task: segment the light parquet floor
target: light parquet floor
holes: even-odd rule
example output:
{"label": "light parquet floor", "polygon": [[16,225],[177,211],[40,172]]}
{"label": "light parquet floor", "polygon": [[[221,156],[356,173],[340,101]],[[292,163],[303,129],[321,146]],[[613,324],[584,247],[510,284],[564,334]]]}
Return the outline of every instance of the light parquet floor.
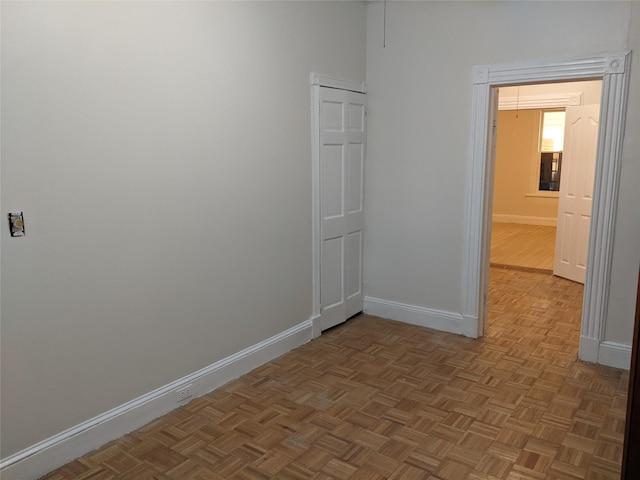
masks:
{"label": "light parquet floor", "polygon": [[263,480],[338,480],[419,479],[438,480],[619,479],[626,407],[627,372],[577,361],[582,285],[551,276],[492,268],[490,292],[490,325],[487,337],[475,340],[365,315],[361,315],[284,356],[102,448],[49,474],[45,479]]}
{"label": "light parquet floor", "polygon": [[491,245],[491,265],[496,268],[514,268],[524,270],[553,273],[556,233],[556,227],[494,222],[492,226]]}

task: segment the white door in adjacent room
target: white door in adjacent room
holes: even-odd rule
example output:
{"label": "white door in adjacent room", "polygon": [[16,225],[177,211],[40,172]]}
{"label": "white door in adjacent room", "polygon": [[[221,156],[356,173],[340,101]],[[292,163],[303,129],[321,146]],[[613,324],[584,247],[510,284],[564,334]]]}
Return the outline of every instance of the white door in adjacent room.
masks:
{"label": "white door in adjacent room", "polygon": [[554,274],[584,284],[585,280],[591,217],[596,153],[599,123],[599,105],[566,107],[564,147],[561,168],[554,270]]}
{"label": "white door in adjacent room", "polygon": [[362,280],[363,262],[363,178],[366,149],[366,94],[344,90],[322,87],[320,91],[320,198],[321,222],[320,279],[321,329],[325,330],[342,322],[363,310],[363,284]]}

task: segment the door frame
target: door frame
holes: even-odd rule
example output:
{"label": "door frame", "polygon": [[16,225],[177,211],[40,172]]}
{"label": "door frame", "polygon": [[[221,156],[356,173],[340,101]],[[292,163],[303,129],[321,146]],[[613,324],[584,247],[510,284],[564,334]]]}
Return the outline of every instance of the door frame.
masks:
{"label": "door frame", "polygon": [[621,157],[628,90],[631,55],[630,51],[554,60],[478,66],[473,67],[473,84],[464,223],[464,242],[461,297],[465,332],[471,332],[474,337],[483,336],[487,325],[487,306],[494,161],[491,141],[497,109],[495,99],[496,87],[525,84],[602,79],[602,91],[592,215],[590,231],[587,270],[584,291],[579,358],[584,361],[598,362],[601,358],[609,294],[614,230],[617,206]]}
{"label": "door frame", "polygon": [[321,306],[320,301],[321,297],[320,284],[321,217],[320,152],[320,88],[325,87],[351,91],[363,94],[367,94],[367,85],[363,82],[359,83],[327,76],[312,72],[310,76],[311,94],[311,135],[312,157],[312,287],[312,338],[318,338],[321,333]]}

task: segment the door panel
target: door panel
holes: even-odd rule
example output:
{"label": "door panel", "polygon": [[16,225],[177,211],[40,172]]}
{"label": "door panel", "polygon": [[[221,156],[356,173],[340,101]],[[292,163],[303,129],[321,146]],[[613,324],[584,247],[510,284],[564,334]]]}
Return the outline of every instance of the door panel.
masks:
{"label": "door panel", "polygon": [[320,129],[321,229],[320,274],[321,330],[337,325],[363,309],[362,273],[363,217],[363,176],[365,156],[366,95],[332,88],[320,88]]}
{"label": "door panel", "polygon": [[577,245],[578,249],[576,253],[576,263],[577,267],[586,272],[586,268],[588,252],[588,245],[590,226],[590,215],[587,216],[583,215],[580,218],[578,230],[578,238]]}
{"label": "door panel", "polygon": [[343,294],[343,284],[344,282],[342,264],[344,260],[344,244],[342,236],[325,240],[323,252],[326,260],[326,264],[327,268],[323,271],[323,299],[326,303],[326,308],[329,309],[342,303],[344,299]]}
{"label": "door panel", "polygon": [[361,292],[362,279],[360,273],[360,266],[362,262],[362,231],[357,231],[352,233],[348,234],[347,247],[347,257],[349,264],[347,270],[348,274],[347,299],[350,299]]}
{"label": "door panel", "polygon": [[344,207],[343,194],[344,190],[343,179],[344,164],[343,145],[323,145],[321,154],[324,161],[322,180],[322,204],[323,220],[327,220],[333,218],[342,218],[344,214]]}
{"label": "door panel", "polygon": [[322,103],[321,107],[323,110],[323,115],[321,124],[324,131],[328,132],[332,131],[337,132],[342,132],[344,129],[343,104],[340,100],[334,101],[327,100]]}
{"label": "door panel", "polygon": [[346,319],[362,311],[363,307],[362,274],[362,231],[357,231],[349,234],[347,244],[347,256],[349,264],[347,270],[347,284],[346,307]]}
{"label": "door panel", "polygon": [[349,180],[348,193],[349,197],[348,206],[348,213],[351,214],[363,211],[363,173],[364,151],[364,144],[349,144],[349,169],[348,176]]}
{"label": "door panel", "polygon": [[561,239],[560,245],[556,249],[556,260],[559,258],[562,263],[570,263],[572,246],[573,242],[571,236],[570,228],[573,223],[574,215],[568,212],[564,212],[562,222],[559,216],[558,220],[557,237]]}
{"label": "door panel", "polygon": [[554,263],[554,274],[581,283],[585,281],[592,203],[594,175],[599,121],[599,104],[575,107],[567,107],[566,112],[564,149],[562,159],[556,242],[556,253]]}
{"label": "door panel", "polygon": [[[349,107],[349,129],[353,131],[364,132],[365,120],[365,105],[357,103],[350,103],[348,109]],[[360,93],[355,95],[361,95]]]}

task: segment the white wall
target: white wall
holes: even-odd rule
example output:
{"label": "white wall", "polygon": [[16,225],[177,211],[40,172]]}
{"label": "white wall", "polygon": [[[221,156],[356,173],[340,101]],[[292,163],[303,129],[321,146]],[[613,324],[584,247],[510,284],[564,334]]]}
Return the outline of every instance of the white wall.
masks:
{"label": "white wall", "polygon": [[527,223],[534,224],[555,224],[558,212],[558,195],[548,194],[544,197],[530,195],[538,192],[540,155],[539,151],[540,133],[541,109],[529,109],[527,110],[503,110],[498,112],[498,128],[495,159],[493,197],[493,221]]}
{"label": "white wall", "polygon": [[2,2],[2,212],[25,211],[26,238],[9,238],[6,221],[2,223],[2,386],[2,458],[309,319],[312,309],[310,71],[361,82],[365,76],[366,8],[361,2]]}
{"label": "white wall", "polygon": [[[365,289],[368,296],[460,315],[461,310],[463,219],[471,110],[472,70],[473,65],[494,64],[627,50],[640,50],[638,4],[634,2],[387,2],[386,48],[383,48],[383,4],[374,2],[368,6],[367,76],[370,109],[368,156],[366,175]],[[640,71],[637,54],[632,64],[631,93],[623,159],[606,340],[628,343],[631,336],[639,258],[639,218],[640,190],[638,186],[640,149],[637,133],[640,129]]]}

